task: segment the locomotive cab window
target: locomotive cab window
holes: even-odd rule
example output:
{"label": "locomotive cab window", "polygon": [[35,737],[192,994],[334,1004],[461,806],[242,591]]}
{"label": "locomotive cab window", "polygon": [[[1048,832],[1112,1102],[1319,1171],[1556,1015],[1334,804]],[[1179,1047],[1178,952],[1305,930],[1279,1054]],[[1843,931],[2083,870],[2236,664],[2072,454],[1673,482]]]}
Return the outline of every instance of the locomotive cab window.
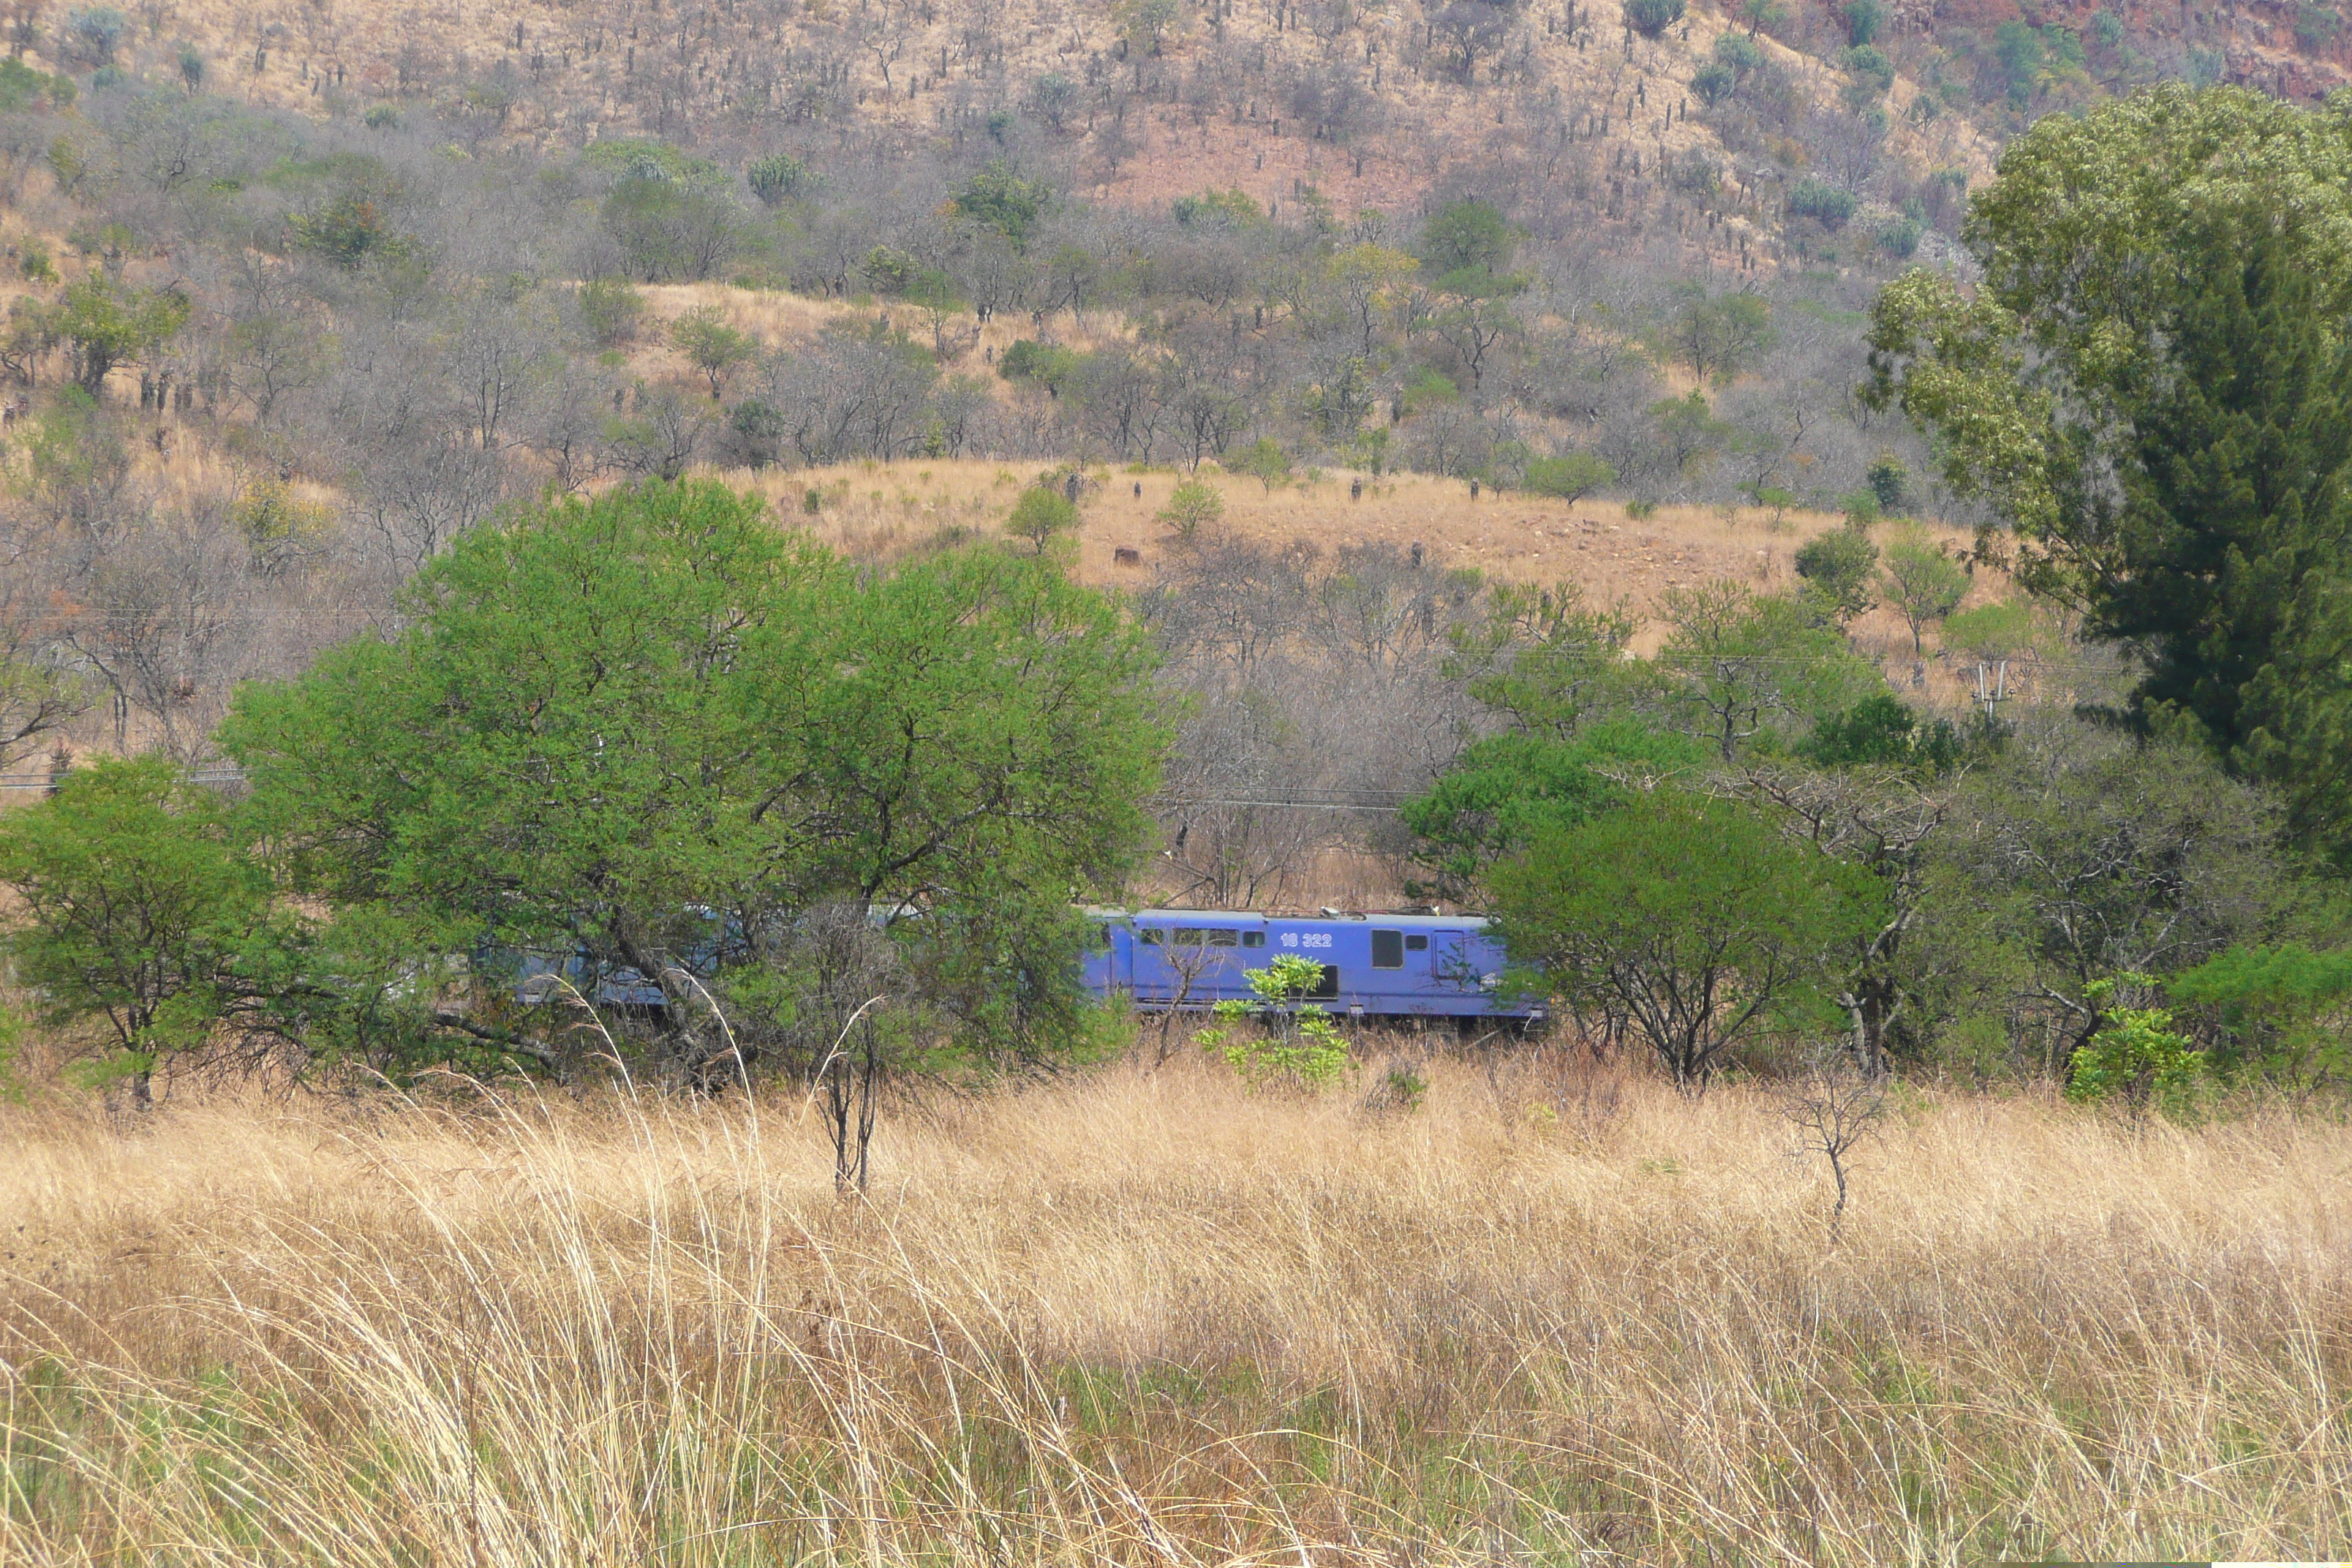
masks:
{"label": "locomotive cab window", "polygon": [[1376,969],[1400,969],[1403,968],[1404,933],[1399,931],[1374,930],[1370,932],[1371,945],[1371,966]]}
{"label": "locomotive cab window", "polygon": [[1265,933],[1262,931],[1250,931],[1243,933],[1241,945],[1245,948],[1263,948],[1265,944]]}
{"label": "locomotive cab window", "polygon": [[1164,928],[1150,927],[1142,927],[1138,929],[1138,938],[1143,945],[1164,945],[1166,932]]}
{"label": "locomotive cab window", "polygon": [[1410,952],[1426,952],[1429,947],[1429,939],[1427,933],[1408,933],[1405,938],[1404,947]]}

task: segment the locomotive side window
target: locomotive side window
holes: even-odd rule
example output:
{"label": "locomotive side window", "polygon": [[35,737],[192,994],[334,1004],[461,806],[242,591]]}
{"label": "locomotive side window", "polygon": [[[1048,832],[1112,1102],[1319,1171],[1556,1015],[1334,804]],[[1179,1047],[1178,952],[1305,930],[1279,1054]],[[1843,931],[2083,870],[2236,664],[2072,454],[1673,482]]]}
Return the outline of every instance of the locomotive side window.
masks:
{"label": "locomotive side window", "polygon": [[1405,949],[1411,952],[1426,952],[1429,947],[1429,939],[1427,933],[1408,933],[1405,938]]}
{"label": "locomotive side window", "polygon": [[1230,929],[1213,929],[1204,932],[1207,947],[1234,947],[1239,945],[1239,931]]}
{"label": "locomotive side window", "polygon": [[1335,999],[1339,996],[1339,971],[1336,965],[1324,964],[1319,983],[1307,994],[1308,999]]}
{"label": "locomotive side window", "polygon": [[1138,936],[1140,942],[1145,945],[1163,945],[1166,934],[1165,928],[1147,927],[1139,928]]}
{"label": "locomotive side window", "polygon": [[1199,947],[1204,945],[1204,939],[1208,933],[1197,928],[1178,929],[1173,932],[1174,945],[1181,947]]}
{"label": "locomotive side window", "polygon": [[1375,930],[1370,932],[1371,947],[1371,966],[1376,969],[1399,969],[1403,968],[1404,933],[1398,931]]}
{"label": "locomotive side window", "polygon": [[1265,944],[1265,933],[1262,931],[1251,931],[1243,932],[1241,945],[1245,948],[1263,948]]}

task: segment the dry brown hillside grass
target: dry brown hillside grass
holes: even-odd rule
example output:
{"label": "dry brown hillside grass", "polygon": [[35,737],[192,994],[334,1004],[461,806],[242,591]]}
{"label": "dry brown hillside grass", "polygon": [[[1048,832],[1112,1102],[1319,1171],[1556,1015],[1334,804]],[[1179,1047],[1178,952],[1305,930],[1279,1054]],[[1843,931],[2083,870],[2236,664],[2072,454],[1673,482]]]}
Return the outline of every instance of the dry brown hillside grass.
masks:
{"label": "dry brown hillside grass", "polygon": [[[1257,479],[1204,469],[1198,477],[1216,488],[1226,503],[1222,527],[1245,537],[1276,542],[1307,542],[1326,551],[1369,542],[1407,548],[1418,541],[1436,566],[1474,568],[1508,582],[1574,583],[1598,602],[1622,601],[1647,621],[1662,594],[1726,578],[1768,592],[1794,586],[1793,552],[1814,535],[1843,523],[1827,514],[1790,510],[1776,524],[1769,510],[1748,507],[1661,506],[1644,519],[1628,517],[1623,501],[1595,497],[1570,503],[1519,492],[1470,494],[1465,481],[1413,473],[1365,479],[1361,499],[1349,500],[1350,473],[1268,487]],[[768,498],[779,517],[855,555],[886,557],[915,547],[954,527],[996,536],[1018,492],[1045,468],[1035,462],[941,459],[856,463],[814,469],[724,470],[716,477]],[[1194,477],[1171,468],[1097,468],[1077,539],[1076,575],[1098,585],[1139,587],[1181,542],[1157,518],[1178,482]],[[1908,660],[1909,638],[1891,613],[1881,608],[1856,625],[1866,646]],[[1988,572],[1969,604],[2003,595],[2007,585]],[[1956,549],[1969,542],[1965,530],[1938,526],[1929,531]],[[1662,634],[1653,624],[1636,642],[1638,651],[1652,652]],[[816,515],[803,510],[812,489],[822,497]],[[1121,547],[1137,552],[1134,563],[1116,560]]]}
{"label": "dry brown hillside grass", "polygon": [[2269,1115],[2198,1129],[2122,1122],[2032,1100],[1920,1093],[1864,1160],[1843,1243],[1829,1240],[1823,1173],[1797,1156],[1769,1090],[1734,1086],[1688,1104],[1646,1079],[1549,1056],[1423,1063],[1431,1089],[1418,1111],[1364,1110],[1357,1095],[1252,1098],[1195,1062],[890,1111],[868,1199],[836,1199],[821,1136],[791,1094],[696,1106],[463,1092],[440,1110],[383,1103],[172,1106],[134,1127],[56,1106],[1,1117],[0,1557],[12,1563],[1979,1563],[1994,1558],[2321,1558],[2352,1552],[2352,1180],[2341,1127]]}

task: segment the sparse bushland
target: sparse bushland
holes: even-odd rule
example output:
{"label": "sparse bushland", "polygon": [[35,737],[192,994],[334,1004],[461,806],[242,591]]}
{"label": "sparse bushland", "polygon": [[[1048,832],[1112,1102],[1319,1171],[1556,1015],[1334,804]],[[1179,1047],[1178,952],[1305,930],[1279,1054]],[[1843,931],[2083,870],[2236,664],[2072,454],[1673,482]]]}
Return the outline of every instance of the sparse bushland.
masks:
{"label": "sparse bushland", "polygon": [[1723,1084],[1698,1106],[1578,1054],[1421,1061],[1419,1109],[1366,1110],[1356,1095],[1249,1094],[1225,1067],[1196,1058],[884,1117],[869,1198],[836,1199],[824,1133],[798,1092],[713,1105],[484,1094],[453,1082],[439,1105],[174,1104],[129,1141],[86,1111],[49,1104],[1,1110],[5,1444],[0,1551],[17,1562],[68,1562],[163,1542],[241,1562],[740,1563],[748,1554],[846,1563],[904,1556],[961,1563],[1045,1553],[1079,1563],[1268,1561],[1369,1552],[1463,1564],[1508,1551],[1639,1561],[1971,1562],[1990,1558],[2340,1557],[2352,1538],[2352,1449],[2341,1417],[2352,1281],[2337,1131],[2270,1111],[2192,1130],[2022,1099],[1907,1089],[1850,1169],[1851,1200],[1832,1244],[1832,1181],[1767,1091]]}

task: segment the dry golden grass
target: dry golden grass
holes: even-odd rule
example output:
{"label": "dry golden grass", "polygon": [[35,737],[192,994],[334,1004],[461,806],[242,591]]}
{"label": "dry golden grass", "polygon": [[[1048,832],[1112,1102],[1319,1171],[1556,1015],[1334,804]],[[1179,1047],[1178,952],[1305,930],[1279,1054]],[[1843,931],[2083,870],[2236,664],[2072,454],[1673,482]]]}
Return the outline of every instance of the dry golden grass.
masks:
{"label": "dry golden grass", "polygon": [[[1648,519],[1629,519],[1621,501],[1591,498],[1572,504],[1517,492],[1472,498],[1464,480],[1397,473],[1367,482],[1361,500],[1349,500],[1349,474],[1276,487],[1205,468],[1199,476],[1225,498],[1223,528],[1248,538],[1311,543],[1325,551],[1361,543],[1424,544],[1437,565],[1474,567],[1506,581],[1574,582],[1597,602],[1626,601],[1644,619],[1665,591],[1727,577],[1769,591],[1794,585],[1793,553],[1811,536],[1842,523],[1832,515],[1790,510],[1775,528],[1768,510],[1744,507],[1660,506]],[[887,557],[919,545],[949,526],[995,534],[1023,486],[1045,467],[1034,462],[929,459],[848,464],[816,469],[721,471],[715,477],[769,498],[778,514],[852,554]],[[1102,489],[1086,506],[1077,540],[1076,575],[1098,585],[1138,585],[1175,545],[1174,536],[1154,518],[1185,474],[1166,467],[1141,473],[1113,468],[1095,469]],[[1891,612],[1881,608],[1856,625],[1858,636],[1908,655],[1909,638]],[[1969,603],[2001,595],[2006,585],[1987,573]],[[1968,542],[1965,531],[1937,526],[1929,531],[1955,547]],[[1653,625],[1635,641],[1638,652],[1652,653],[1663,634]],[[824,498],[814,518],[803,510],[811,489]],[[1122,546],[1138,552],[1137,564],[1120,566],[1114,554]]]}
{"label": "dry golden grass", "polygon": [[788,1094],[750,1107],[478,1098],[450,1110],[380,1104],[170,1107],[135,1128],[52,1107],[4,1120],[0,1554],[11,1563],[1964,1563],[1998,1556],[2313,1558],[2352,1549],[2352,1190],[2342,1129],[2272,1115],[2200,1130],[2127,1125],[2026,1099],[1919,1098],[1864,1162],[1843,1244],[1827,1240],[1825,1189],[1762,1090],[1732,1086],[1693,1106],[1647,1079],[1549,1056],[1423,1063],[1430,1091],[1418,1111],[1367,1111],[1354,1096],[1255,1098],[1182,1055],[1171,1066],[890,1112],[868,1200],[836,1200],[820,1133]]}

